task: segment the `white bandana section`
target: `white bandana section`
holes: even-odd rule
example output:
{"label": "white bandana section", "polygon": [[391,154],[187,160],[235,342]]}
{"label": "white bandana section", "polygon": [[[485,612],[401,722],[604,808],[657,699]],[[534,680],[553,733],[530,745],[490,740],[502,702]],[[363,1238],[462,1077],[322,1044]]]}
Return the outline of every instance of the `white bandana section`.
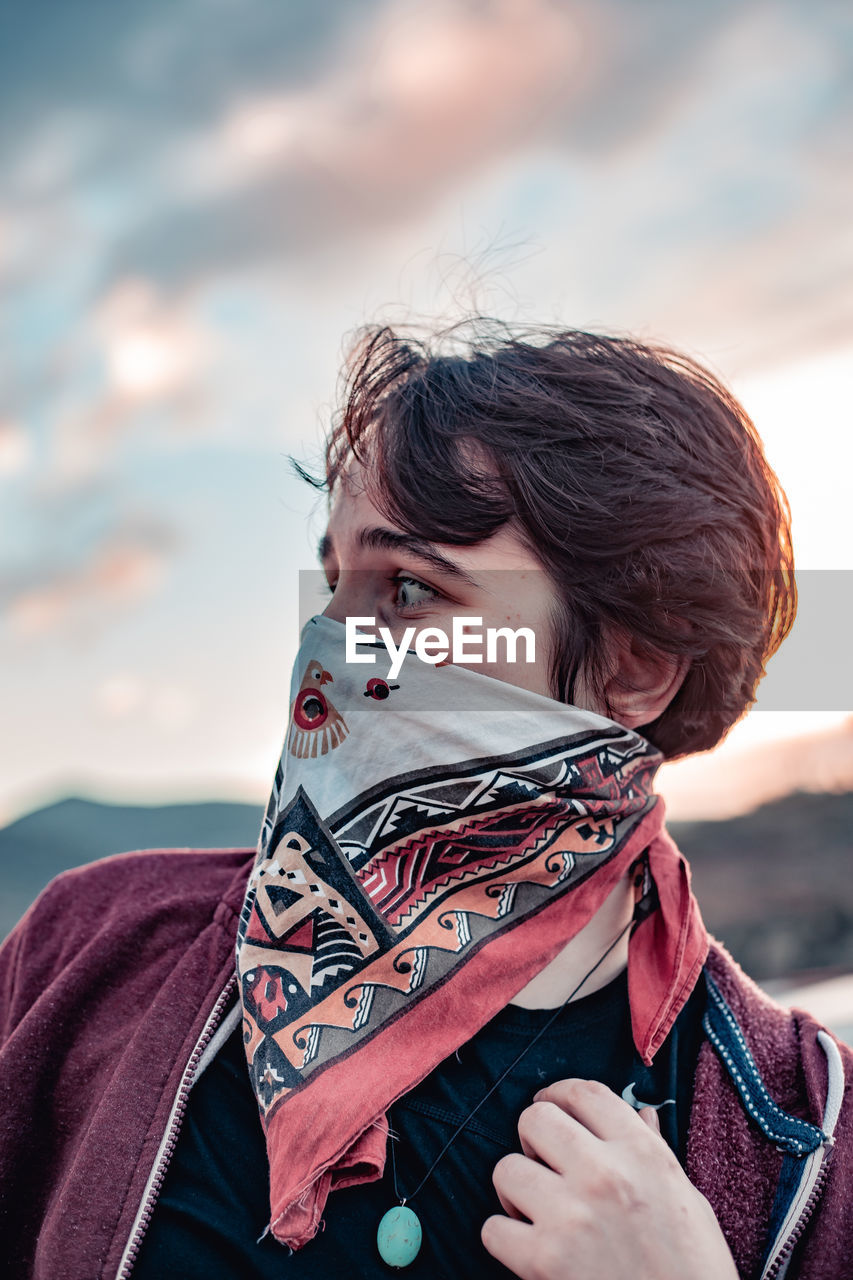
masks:
{"label": "white bandana section", "polygon": [[376,663],[346,662],[345,627],[321,615],[306,625],[294,671],[289,724],[238,929],[237,961],[244,1015],[244,1039],[256,1092],[266,1114],[317,1070],[368,1037],[414,995],[435,987],[469,955],[570,888],[624,848],[634,827],[655,801],[650,787],[661,756],[644,738],[614,722],[455,665],[434,667],[415,658],[393,680],[386,648],[370,649]]}
{"label": "white bandana section", "polygon": [[[290,720],[259,840],[259,862],[266,856],[276,819],[302,786],[322,819],[337,828],[333,818],[370,792],[408,774],[421,779],[432,770],[511,756],[515,750],[529,757],[531,744],[560,742],[564,754],[566,738],[600,733],[603,750],[610,744],[620,766],[633,754],[648,756],[653,750],[643,737],[603,716],[543,696],[458,665],[431,665],[410,654],[396,679],[390,676],[391,660],[384,645],[357,645],[357,653],[376,656],[373,664],[346,662],[346,626],[321,615],[311,618],[303,630],[291,681]],[[348,847],[344,832],[337,839],[350,858],[359,851]],[[421,785],[417,802],[425,801]],[[398,792],[398,805],[406,802]]]}

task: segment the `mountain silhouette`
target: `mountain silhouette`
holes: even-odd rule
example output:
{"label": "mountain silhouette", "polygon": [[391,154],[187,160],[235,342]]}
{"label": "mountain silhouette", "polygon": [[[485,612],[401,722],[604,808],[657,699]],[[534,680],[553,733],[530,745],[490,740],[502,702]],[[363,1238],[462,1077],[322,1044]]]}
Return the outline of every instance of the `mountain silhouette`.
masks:
{"label": "mountain silhouette", "polygon": [[[816,969],[853,970],[853,791],[837,793],[795,792],[742,816],[723,820],[668,824],[672,835],[692,865],[694,886],[708,926],[755,978],[765,980]],[[263,815],[262,806],[226,802],[145,806],[114,805],[70,797],[29,814],[0,830],[0,936],[6,935],[44,886],[61,871],[115,853],[154,847],[255,847]]]}

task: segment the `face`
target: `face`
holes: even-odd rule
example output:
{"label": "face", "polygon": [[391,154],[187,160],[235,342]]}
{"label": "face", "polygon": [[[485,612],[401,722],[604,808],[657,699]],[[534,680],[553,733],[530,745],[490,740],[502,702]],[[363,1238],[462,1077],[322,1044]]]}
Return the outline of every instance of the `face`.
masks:
{"label": "face", "polygon": [[471,546],[461,547],[425,542],[394,525],[377,509],[366,492],[360,467],[354,466],[337,486],[327,531],[319,549],[332,597],[324,614],[341,623],[349,616],[375,617],[377,626],[387,626],[398,644],[407,627],[437,627],[450,635],[453,618],[466,615],[482,619],[482,628],[531,627],[536,638],[536,663],[507,661],[505,645],[497,645],[497,660],[471,666],[478,672],[549,697],[551,618],[556,602],[556,592],[538,560],[517,534],[505,526],[495,536]]}

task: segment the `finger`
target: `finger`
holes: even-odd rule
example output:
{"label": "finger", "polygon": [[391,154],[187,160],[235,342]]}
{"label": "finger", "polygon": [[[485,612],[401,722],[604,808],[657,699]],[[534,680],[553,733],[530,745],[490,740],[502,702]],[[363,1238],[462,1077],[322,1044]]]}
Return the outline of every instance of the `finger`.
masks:
{"label": "finger", "polygon": [[625,1137],[626,1133],[635,1132],[640,1121],[635,1110],[617,1094],[596,1080],[566,1079],[549,1086],[535,1095],[535,1101],[547,1100],[555,1103],[590,1132],[603,1141],[616,1140]]}
{"label": "finger", "polygon": [[519,1118],[518,1131],[524,1154],[533,1159],[542,1161],[558,1174],[563,1174],[580,1163],[595,1158],[598,1141],[591,1132],[555,1103],[546,1099],[540,1099],[524,1110]]}
{"label": "finger", "polygon": [[507,1199],[498,1192],[498,1198],[505,1214],[510,1218],[517,1221],[529,1224],[529,1219],[523,1214]]}
{"label": "finger", "polygon": [[521,1215],[531,1221],[548,1212],[548,1208],[559,1202],[561,1186],[559,1176],[547,1167],[517,1152],[513,1152],[501,1159],[493,1169],[492,1180],[503,1208],[513,1217]]}
{"label": "finger", "polygon": [[[516,1220],[524,1222],[530,1221],[514,1204],[505,1192],[499,1188],[498,1183],[495,1179],[495,1172],[493,1169],[492,1181],[502,1208],[509,1217]],[[503,1187],[503,1181],[500,1177],[498,1180]]]}
{"label": "finger", "polygon": [[486,1219],[481,1229],[481,1239],[484,1246],[491,1255],[523,1280],[531,1280],[533,1273],[531,1261],[534,1255],[534,1247],[533,1228],[528,1224],[513,1221],[500,1215],[495,1215]]}

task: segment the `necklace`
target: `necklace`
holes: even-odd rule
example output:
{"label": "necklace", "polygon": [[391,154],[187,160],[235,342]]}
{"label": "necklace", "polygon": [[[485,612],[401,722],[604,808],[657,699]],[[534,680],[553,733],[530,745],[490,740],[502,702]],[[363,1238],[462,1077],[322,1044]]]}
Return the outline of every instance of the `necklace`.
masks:
{"label": "necklace", "polygon": [[498,1077],[476,1105],[460,1123],[437,1155],[416,1187],[408,1196],[401,1195],[398,1183],[393,1135],[389,1134],[392,1175],[395,1194],[399,1202],[384,1214],[377,1228],[377,1247],[383,1261],[392,1268],[401,1269],[411,1264],[417,1256],[422,1243],[423,1231],[420,1220],[409,1204],[422,1190],[447,1152],[480,1109],[540,1039],[552,1026],[566,1007],[605,960],[633,925],[633,919],[625,926],[561,1004],[554,1011],[510,1064]]}

